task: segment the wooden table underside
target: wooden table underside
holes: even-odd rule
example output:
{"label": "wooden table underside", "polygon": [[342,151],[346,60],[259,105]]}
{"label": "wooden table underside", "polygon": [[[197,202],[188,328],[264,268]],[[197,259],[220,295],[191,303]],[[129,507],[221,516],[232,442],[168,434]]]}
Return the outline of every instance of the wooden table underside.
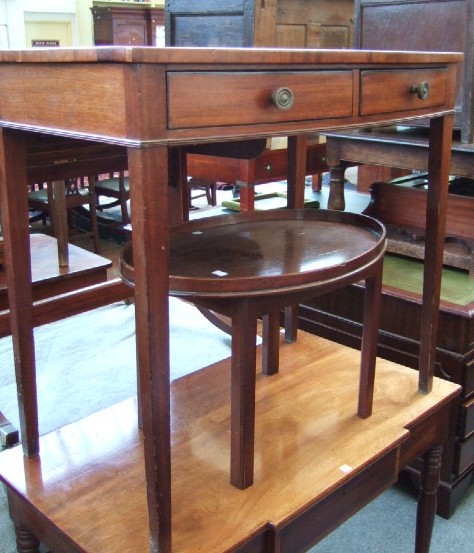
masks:
{"label": "wooden table underside", "polygon": [[[326,129],[370,125],[413,117],[431,117],[430,162],[431,183],[428,204],[427,226],[431,231],[427,249],[422,330],[424,347],[420,359],[420,389],[426,392],[431,390],[439,293],[441,248],[446,206],[446,190],[442,186],[448,175],[454,101],[456,64],[463,58],[460,54],[297,50],[141,48],[116,48],[77,50],[5,51],[0,54],[0,100],[2,133],[0,147],[0,160],[5,178],[1,182],[1,204],[13,340],[21,347],[16,373],[23,392],[20,399],[22,442],[25,454],[33,457],[39,450],[35,372],[27,206],[26,142],[29,132],[40,132],[120,145],[128,148],[128,166],[133,186],[131,192],[134,252],[139,252],[140,262],[135,267],[138,359],[143,430],[145,435],[145,466],[152,551],[171,552],[171,489],[169,348],[168,333],[168,225],[183,218],[182,200],[179,187],[169,188],[168,176],[175,167],[169,164],[169,146],[273,136],[289,136],[288,182],[290,207],[303,207],[307,135]],[[280,109],[276,99],[283,88],[289,89],[296,99],[291,109]],[[430,82],[430,96],[426,101],[418,98],[419,82]],[[185,160],[178,157],[181,178],[187,178]]]}
{"label": "wooden table underside", "polygon": [[[187,153],[187,168],[189,175],[199,178],[238,185],[240,189],[240,211],[253,211],[255,198],[255,185],[282,180],[286,180],[288,173],[288,153],[286,149],[277,149],[273,150],[266,150],[256,157],[247,159],[240,159],[223,156]],[[313,175],[320,174],[328,170],[325,160],[326,147],[324,143],[315,143],[307,145],[306,175]]]}

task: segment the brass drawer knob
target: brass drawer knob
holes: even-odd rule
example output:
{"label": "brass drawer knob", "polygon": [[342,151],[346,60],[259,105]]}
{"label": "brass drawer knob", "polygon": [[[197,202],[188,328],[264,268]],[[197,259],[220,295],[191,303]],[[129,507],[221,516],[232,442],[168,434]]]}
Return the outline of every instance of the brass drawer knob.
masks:
{"label": "brass drawer knob", "polygon": [[426,100],[428,98],[429,94],[429,86],[428,82],[422,82],[417,85],[412,85],[411,90],[412,93],[417,95],[418,98],[422,100]]}
{"label": "brass drawer knob", "polygon": [[294,96],[292,91],[289,88],[281,87],[277,89],[272,93],[272,101],[277,108],[281,110],[287,110],[291,108],[294,102]]}

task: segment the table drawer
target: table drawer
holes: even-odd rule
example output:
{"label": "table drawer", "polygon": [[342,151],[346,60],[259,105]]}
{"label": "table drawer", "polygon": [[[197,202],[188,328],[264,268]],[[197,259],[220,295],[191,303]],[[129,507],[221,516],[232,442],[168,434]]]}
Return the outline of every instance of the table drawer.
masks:
{"label": "table drawer", "polygon": [[459,475],[463,473],[466,470],[473,466],[474,462],[474,433],[464,440],[459,441],[456,446],[455,460],[453,470],[454,474]]}
{"label": "table drawer", "polygon": [[460,405],[459,430],[459,436],[463,438],[467,437],[470,434],[474,434],[474,398],[472,398]]}
{"label": "table drawer", "polygon": [[[370,70],[361,72],[360,116],[384,113],[393,113],[410,110],[418,110],[438,106],[443,106],[447,100],[447,73],[445,69],[432,69],[418,70]],[[417,88],[425,82],[428,88],[426,98],[421,98],[423,89],[417,94]]]}
{"label": "table drawer", "polygon": [[[351,117],[353,113],[353,71],[310,71],[308,72],[254,72],[250,73],[210,72],[169,72],[167,81],[168,89],[168,124],[170,129],[229,126],[266,123],[271,123]],[[293,100],[291,108],[277,107],[272,99],[275,92],[284,89],[289,90]]]}

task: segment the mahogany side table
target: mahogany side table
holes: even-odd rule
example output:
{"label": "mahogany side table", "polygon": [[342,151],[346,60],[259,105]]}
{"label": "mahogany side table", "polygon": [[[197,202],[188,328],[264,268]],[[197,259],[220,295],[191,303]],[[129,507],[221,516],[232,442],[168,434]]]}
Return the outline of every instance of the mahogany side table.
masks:
{"label": "mahogany side table", "polygon": [[[278,373],[279,339],[279,310],[360,280],[365,280],[364,332],[362,341],[358,415],[363,418],[371,416],[372,408],[383,259],[386,246],[385,229],[379,222],[366,216],[333,211],[300,209],[268,212],[263,215],[253,213],[208,218],[173,227],[170,236],[170,294],[230,317],[232,322],[232,346],[231,482],[237,487],[243,489],[253,484],[254,466],[255,393],[257,318],[263,317],[263,372],[268,375]],[[121,275],[128,284],[135,286],[133,249],[130,244],[124,249],[120,263]]]}
{"label": "mahogany side table", "polygon": [[[147,502],[151,552],[170,553],[172,549],[171,476],[171,432],[168,301],[169,283],[168,247],[170,225],[182,219],[183,208],[180,188],[168,182],[174,167],[169,163],[171,147],[287,135],[292,167],[289,183],[302,182],[306,173],[306,136],[338,128],[368,126],[417,118],[430,118],[430,188],[427,212],[428,235],[421,325],[423,349],[420,356],[419,389],[425,394],[432,389],[439,296],[442,239],[444,231],[447,191],[444,186],[448,176],[457,68],[463,57],[457,53],[398,52],[350,50],[284,50],[274,49],[105,47],[86,49],[47,49],[0,52],[0,170],[0,198],[13,340],[18,348],[16,371],[20,396],[22,446],[26,455],[33,458],[40,453],[38,432],[27,204],[26,146],[31,133],[44,133],[118,145],[127,147],[129,176],[134,185],[131,190],[139,380],[142,405]],[[301,187],[294,185],[291,207],[302,207]]]}

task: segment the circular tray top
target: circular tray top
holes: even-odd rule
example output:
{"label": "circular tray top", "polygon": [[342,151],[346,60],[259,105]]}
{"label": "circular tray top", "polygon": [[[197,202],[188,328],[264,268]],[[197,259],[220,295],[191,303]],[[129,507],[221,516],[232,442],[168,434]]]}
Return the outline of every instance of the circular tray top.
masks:
{"label": "circular tray top", "polygon": [[[362,215],[337,211],[304,209],[298,210],[285,209],[265,212],[242,213],[207,218],[181,224],[170,229],[169,266],[170,278],[170,294],[180,296],[190,295],[212,297],[272,294],[314,288],[360,271],[381,259],[385,250],[385,230],[382,224],[375,219]],[[121,276],[129,285],[134,285],[133,251],[130,243],[124,248],[121,258]]]}

